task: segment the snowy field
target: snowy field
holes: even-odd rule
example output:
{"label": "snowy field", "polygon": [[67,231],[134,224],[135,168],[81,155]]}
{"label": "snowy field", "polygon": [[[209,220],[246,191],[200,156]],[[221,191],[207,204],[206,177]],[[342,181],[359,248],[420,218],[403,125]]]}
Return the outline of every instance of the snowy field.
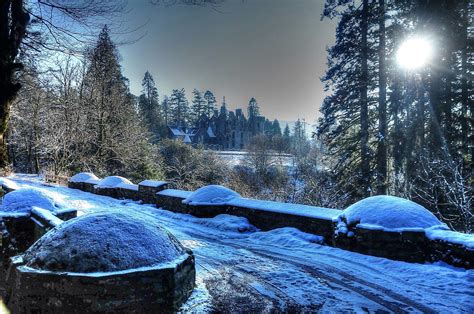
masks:
{"label": "snowy field", "polygon": [[[242,165],[245,164],[245,160],[249,152],[243,151],[211,151],[222,159],[227,163],[232,166]],[[294,167],[296,162],[294,156],[289,154],[281,154],[283,155],[274,154],[275,162],[280,163],[285,167]]]}
{"label": "snowy field", "polygon": [[474,313],[474,271],[451,267],[442,263],[430,264],[412,264],[358,254],[318,244],[321,239],[317,236],[303,233],[293,228],[285,228],[264,232],[258,231],[243,218],[227,215],[222,215],[209,219],[200,219],[189,215],[179,214],[130,201],[123,201],[57,186],[45,186],[35,177],[17,176],[12,179],[21,186],[30,186],[49,191],[60,203],[84,213],[113,210],[134,211],[155,217],[187,247],[191,248],[196,256],[197,286],[191,297],[181,311],[198,313],[219,311],[260,312],[285,311],[328,312],[373,312]]}

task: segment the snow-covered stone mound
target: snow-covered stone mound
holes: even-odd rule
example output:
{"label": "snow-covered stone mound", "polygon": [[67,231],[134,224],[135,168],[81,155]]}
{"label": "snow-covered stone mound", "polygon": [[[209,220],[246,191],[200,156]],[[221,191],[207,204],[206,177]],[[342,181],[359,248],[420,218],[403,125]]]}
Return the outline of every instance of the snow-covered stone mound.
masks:
{"label": "snow-covered stone mound", "polygon": [[409,200],[392,196],[387,196],[383,195],[366,198],[348,207],[338,218],[338,232],[347,232],[347,228],[357,225],[364,228],[373,229],[393,230],[416,229],[425,229],[435,227],[443,229],[448,227],[442,223],[428,210],[422,206]]}
{"label": "snow-covered stone mound", "polygon": [[11,192],[4,196],[0,211],[6,212],[25,213],[30,213],[33,207],[39,207],[53,212],[57,210],[65,207],[64,203],[61,196],[55,193],[47,191],[43,189],[26,188],[22,188]]}
{"label": "snow-covered stone mound", "polygon": [[114,188],[118,185],[122,183],[129,184],[134,184],[129,180],[120,176],[110,176],[103,179],[98,183],[96,187],[99,188]]}
{"label": "snow-covered stone mound", "polygon": [[241,197],[239,196],[241,195],[234,191],[223,186],[217,185],[208,185],[210,186],[205,186],[198,189],[190,195],[185,199],[183,201],[184,204],[197,205],[223,205],[227,202],[235,198]]}
{"label": "snow-covered stone mound", "polygon": [[71,177],[69,181],[71,182],[78,183],[82,183],[92,179],[93,180],[99,180],[99,178],[95,175],[93,173],[85,172],[81,172]]}
{"label": "snow-covered stone mound", "polygon": [[19,189],[19,186],[13,181],[7,178],[1,177],[0,178],[0,186],[1,186],[10,190],[15,190]]}
{"label": "snow-covered stone mound", "polygon": [[152,217],[141,214],[127,214],[111,211],[88,214],[65,222],[51,230],[26,251],[24,258],[26,265],[34,269],[84,273],[117,271],[143,267],[156,266],[163,263],[172,262],[187,252],[174,236],[159,226],[159,221]]}

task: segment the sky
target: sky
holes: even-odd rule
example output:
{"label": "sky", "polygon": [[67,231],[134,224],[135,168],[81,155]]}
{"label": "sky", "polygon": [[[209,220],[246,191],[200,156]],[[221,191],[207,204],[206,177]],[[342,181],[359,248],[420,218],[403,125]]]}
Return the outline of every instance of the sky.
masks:
{"label": "sky", "polygon": [[204,91],[211,90],[221,104],[224,95],[229,109],[246,108],[250,97],[256,97],[263,116],[282,121],[293,121],[300,118],[312,124],[319,115],[319,108],[324,97],[323,84],[319,81],[326,68],[326,48],[334,43],[336,22],[327,19],[321,20],[324,0],[226,0],[216,8],[180,5],[152,5],[149,0],[135,0],[129,2],[130,12],[127,19],[135,25],[146,23],[141,30],[147,33],[138,42],[120,47],[124,75],[129,78],[132,94],[140,94],[142,77],[147,69],[154,77],[161,99],[175,88],[185,88],[189,99],[194,88]]}

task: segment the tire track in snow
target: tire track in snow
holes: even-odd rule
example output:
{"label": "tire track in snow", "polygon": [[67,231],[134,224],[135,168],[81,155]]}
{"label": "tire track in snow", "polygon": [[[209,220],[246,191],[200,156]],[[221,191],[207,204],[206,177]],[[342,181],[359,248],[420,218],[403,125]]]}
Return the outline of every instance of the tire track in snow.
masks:
{"label": "tire track in snow", "polygon": [[[196,233],[197,229],[187,226],[187,229],[195,229],[190,232],[186,230],[185,233],[196,238],[200,238],[210,242],[216,242],[222,245],[230,246],[236,249],[246,249],[254,254],[273,259],[283,261],[298,267],[305,271],[315,279],[324,278],[325,280],[347,288],[371,301],[380,305],[395,313],[404,312],[400,306],[400,304],[408,308],[412,308],[424,313],[436,313],[436,311],[424,305],[388,289],[379,285],[364,280],[356,277],[344,271],[342,271],[323,262],[318,261],[319,265],[324,264],[325,270],[323,272],[319,269],[309,265],[304,261],[296,261],[294,255],[290,258],[283,255],[259,248],[258,250],[249,246],[231,243],[215,238]],[[377,292],[382,292],[390,298],[399,302],[399,305],[385,300],[375,293],[351,285],[347,282],[328,275],[328,273],[336,273],[343,278],[348,278],[351,282],[355,282],[363,287],[367,287]]]}

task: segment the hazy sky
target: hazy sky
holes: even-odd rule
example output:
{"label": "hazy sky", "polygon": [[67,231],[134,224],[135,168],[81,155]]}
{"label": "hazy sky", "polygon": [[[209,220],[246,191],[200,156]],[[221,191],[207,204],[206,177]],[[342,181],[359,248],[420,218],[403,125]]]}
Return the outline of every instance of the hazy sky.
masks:
{"label": "hazy sky", "polygon": [[132,22],[148,22],[145,27],[146,36],[135,44],[120,47],[124,75],[130,79],[132,93],[139,95],[141,88],[140,84],[145,71],[149,70],[155,78],[161,99],[175,88],[185,87],[190,101],[193,88],[213,91],[220,104],[224,95],[229,109],[246,108],[250,98],[255,97],[260,105],[262,114],[271,119],[290,120],[305,118],[307,122],[314,122],[323,98],[323,86],[319,79],[324,73],[326,66],[326,47],[334,43],[335,21],[320,20],[324,0],[227,0],[218,7],[219,12],[208,7],[151,5],[149,0],[130,1]]}

